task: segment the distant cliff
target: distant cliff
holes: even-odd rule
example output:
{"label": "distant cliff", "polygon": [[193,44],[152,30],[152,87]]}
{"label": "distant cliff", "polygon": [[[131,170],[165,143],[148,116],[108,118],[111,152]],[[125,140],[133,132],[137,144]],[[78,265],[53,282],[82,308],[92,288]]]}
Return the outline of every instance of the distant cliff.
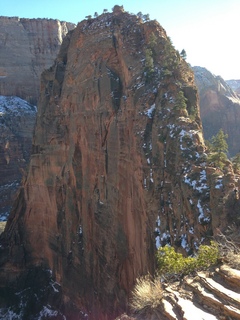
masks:
{"label": "distant cliff", "polygon": [[0,220],[6,220],[12,207],[14,197],[16,196],[16,192],[21,182],[22,176],[26,175],[26,170],[29,164],[32,147],[33,130],[35,123],[37,109],[18,97],[8,97],[0,96],[0,178]]}
{"label": "distant cliff", "polygon": [[40,80],[40,76],[43,70],[51,66],[58,52],[63,39],[69,30],[73,29],[75,26],[74,24],[50,19],[21,19],[17,17],[0,17],[0,95],[7,96],[17,96],[33,104],[36,104],[39,94]]}
{"label": "distant cliff", "polygon": [[[155,249],[160,245],[171,244],[181,252],[193,252],[203,241],[216,232],[217,228],[224,230],[234,218],[239,218],[239,202],[235,192],[238,181],[232,171],[230,163],[226,162],[224,172],[213,167],[206,167],[206,155],[199,112],[198,97],[192,70],[173,47],[165,31],[157,21],[144,21],[141,17],[124,12],[121,7],[115,6],[113,13],[106,13],[94,19],[84,20],[66,36],[53,66],[41,75],[41,89],[30,164],[27,176],[23,183],[4,232],[1,236],[0,257],[0,306],[5,313],[21,315],[22,319],[38,319],[40,315],[62,319],[113,319],[127,309],[130,292],[138,276],[155,271]],[[236,205],[233,211],[232,201]]]}
{"label": "distant cliff", "polygon": [[198,87],[200,99],[200,111],[204,135],[205,139],[210,139],[214,134],[215,136],[222,127],[225,134],[229,134],[227,139],[230,155],[233,156],[240,151],[240,141],[239,143],[240,128],[239,124],[240,120],[240,98],[227,83],[220,76],[216,76],[206,69],[202,67],[193,67],[197,87]]}
{"label": "distant cliff", "polygon": [[233,90],[239,95],[240,95],[240,80],[227,80],[226,82],[232,89]]}

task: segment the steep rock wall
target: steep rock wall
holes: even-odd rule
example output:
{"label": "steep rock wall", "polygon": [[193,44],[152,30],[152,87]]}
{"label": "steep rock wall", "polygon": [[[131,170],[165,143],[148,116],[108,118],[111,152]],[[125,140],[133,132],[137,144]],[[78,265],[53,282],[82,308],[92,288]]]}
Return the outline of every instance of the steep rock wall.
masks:
{"label": "steep rock wall", "polygon": [[[235,183],[233,175],[226,182],[217,171],[212,177],[213,168],[206,168],[201,122],[199,118],[198,99],[192,72],[171,45],[164,29],[155,21],[143,22],[138,17],[115,9],[112,14],[104,14],[93,20],[83,21],[65,38],[54,66],[42,74],[41,93],[33,143],[33,150],[28,175],[21,188],[20,193],[1,239],[1,282],[0,294],[11,297],[16,290],[32,287],[31,298],[24,296],[25,309],[33,315],[40,314],[45,303],[57,313],[60,319],[64,313],[68,318],[113,319],[127,308],[128,297],[137,276],[154,271],[154,253],[157,245],[169,243],[174,245],[181,251],[189,252],[199,245],[207,235],[212,235],[216,227],[223,229],[227,224],[227,212],[218,201],[219,196],[215,189],[221,194],[223,203],[234,193]],[[44,287],[39,294],[39,280],[43,278]],[[225,171],[231,174],[231,168],[227,167]]]}
{"label": "steep rock wall", "polygon": [[51,66],[58,52],[63,39],[69,30],[73,29],[75,25],[71,23],[48,19],[24,19],[16,17],[0,17],[0,95],[9,96],[17,96],[33,104],[36,104],[39,94],[40,80],[40,76],[43,70]]}
{"label": "steep rock wall", "polygon": [[223,129],[225,134],[229,134],[227,139],[230,155],[233,156],[240,151],[239,135],[240,133],[239,125],[240,113],[240,98],[220,76],[216,77],[206,69],[201,67],[193,67],[195,75],[196,84],[199,90],[200,102],[200,111],[203,127],[204,137],[209,140],[214,135],[216,135],[221,128]]}

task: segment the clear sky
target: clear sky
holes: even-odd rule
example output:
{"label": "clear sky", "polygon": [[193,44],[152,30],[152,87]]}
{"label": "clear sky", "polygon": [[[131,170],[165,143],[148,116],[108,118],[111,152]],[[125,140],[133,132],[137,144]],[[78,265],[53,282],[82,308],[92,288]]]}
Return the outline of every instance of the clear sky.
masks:
{"label": "clear sky", "polygon": [[144,14],[149,13],[151,19],[155,19],[164,27],[172,41],[176,49],[180,51],[184,48],[187,53],[187,61],[193,66],[203,66],[216,75],[222,76],[225,80],[234,79],[240,79],[240,40],[239,36],[240,28],[240,0],[127,0],[113,0],[40,0],[0,0],[0,16],[17,16],[21,18],[51,18],[76,23],[82,20],[88,15],[94,15],[94,12],[102,13],[104,9],[111,10],[115,4],[124,6],[125,11],[136,14],[140,11]]}

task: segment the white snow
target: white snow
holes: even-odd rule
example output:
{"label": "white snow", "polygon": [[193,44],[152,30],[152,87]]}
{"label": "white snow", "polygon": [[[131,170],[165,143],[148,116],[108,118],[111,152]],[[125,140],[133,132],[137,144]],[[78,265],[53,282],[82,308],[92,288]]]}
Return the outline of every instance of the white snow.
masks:
{"label": "white snow", "polygon": [[216,182],[215,189],[221,189],[223,186],[222,180],[220,177]]}
{"label": "white snow", "polygon": [[156,106],[154,103],[145,113],[151,120],[153,117],[153,113],[156,108]]}
{"label": "white snow", "polygon": [[210,220],[210,218],[209,217],[205,217],[204,211],[202,206],[200,200],[198,200],[197,207],[199,211],[200,215],[199,213],[198,220],[200,223],[204,220],[205,222],[209,222]]}
{"label": "white snow", "polygon": [[161,248],[161,244],[160,237],[159,235],[155,237],[155,242],[157,250],[160,246]]}
{"label": "white snow", "polygon": [[203,193],[203,191],[208,189],[209,187],[206,182],[207,180],[206,171],[204,168],[199,174],[199,179],[195,180],[191,180],[191,179],[186,173],[183,181],[190,186],[195,190],[196,190],[200,193]]}
{"label": "white snow", "polygon": [[49,305],[45,306],[43,306],[42,310],[40,312],[38,320],[45,319],[46,317],[50,317],[57,316],[58,314],[58,312],[54,310],[50,309],[52,307]]}
{"label": "white snow", "polygon": [[14,114],[15,116],[20,115],[24,112],[25,113],[30,113],[35,114],[37,110],[36,106],[33,106],[24,100],[18,97],[12,96],[7,97],[5,96],[0,96],[0,116],[3,116],[6,112]]}
{"label": "white snow", "polygon": [[187,242],[187,238],[186,234],[182,234],[184,235],[181,235],[181,244],[182,248],[187,249],[189,248],[187,247],[189,247]]}
{"label": "white snow", "polygon": [[194,234],[194,227],[190,227],[189,232],[190,234]]}
{"label": "white snow", "polygon": [[238,104],[240,105],[240,99],[239,99],[236,97],[229,97],[227,98],[233,102],[233,103]]}
{"label": "white snow", "polygon": [[219,320],[215,316],[196,307],[192,301],[184,299],[177,293],[176,293],[178,300],[179,306],[180,304],[184,313],[184,319],[189,320],[193,320],[191,319],[198,320]]}

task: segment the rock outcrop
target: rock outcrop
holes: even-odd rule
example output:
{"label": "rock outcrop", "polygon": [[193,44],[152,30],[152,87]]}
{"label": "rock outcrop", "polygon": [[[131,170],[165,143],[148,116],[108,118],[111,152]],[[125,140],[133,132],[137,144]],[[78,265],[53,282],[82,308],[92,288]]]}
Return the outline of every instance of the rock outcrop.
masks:
{"label": "rock outcrop", "polygon": [[198,87],[200,99],[200,111],[203,127],[204,137],[208,140],[222,128],[225,134],[229,134],[227,139],[230,155],[233,156],[240,151],[240,144],[238,139],[240,132],[239,122],[240,118],[240,98],[220,76],[215,76],[205,68],[199,67],[193,67],[197,87]]}
{"label": "rock outcrop", "polygon": [[74,24],[50,19],[24,19],[16,17],[0,17],[0,95],[7,96],[17,96],[31,103],[36,105],[39,94],[40,80],[40,76],[43,70],[50,67],[56,57],[63,39],[68,32],[76,26]]}
{"label": "rock outcrop", "polygon": [[157,320],[172,320],[176,319],[183,320],[192,320],[193,318],[197,320],[205,319],[210,320],[216,320],[220,319],[224,320],[231,319],[235,320],[240,319],[240,292],[239,288],[240,274],[239,270],[233,269],[226,265],[223,265],[210,272],[199,272],[194,276],[186,276],[181,282],[177,282],[162,286],[164,287],[163,292],[159,292],[159,295],[163,296],[161,303],[158,307],[150,307],[143,310],[137,314],[131,316],[123,315],[115,320],[126,320],[131,319],[140,320],[144,319]]}
{"label": "rock outcrop", "polygon": [[10,212],[16,192],[21,182],[22,177],[26,172],[27,167],[29,163],[32,147],[32,143],[33,129],[35,124],[37,109],[18,97],[8,97],[0,96],[0,176],[0,220],[6,220]]}
{"label": "rock outcrop", "polygon": [[21,188],[5,230],[1,236],[0,285],[1,306],[7,313],[11,312],[26,317],[44,316],[72,319],[113,319],[126,310],[129,294],[137,277],[148,272],[153,273],[155,263],[154,256],[156,245],[170,243],[183,252],[190,252],[217,228],[223,230],[228,224],[228,209],[225,204],[233,200],[237,208],[239,202],[234,191],[237,183],[230,166],[226,164],[225,175],[214,168],[206,168],[206,157],[198,106],[198,98],[192,71],[172,46],[163,28],[155,21],[142,22],[141,18],[124,12],[122,8],[116,6],[113,13],[104,14],[95,19],[84,20],[66,36],[54,65],[42,74],[40,98],[33,142],[33,149],[28,174]]}

